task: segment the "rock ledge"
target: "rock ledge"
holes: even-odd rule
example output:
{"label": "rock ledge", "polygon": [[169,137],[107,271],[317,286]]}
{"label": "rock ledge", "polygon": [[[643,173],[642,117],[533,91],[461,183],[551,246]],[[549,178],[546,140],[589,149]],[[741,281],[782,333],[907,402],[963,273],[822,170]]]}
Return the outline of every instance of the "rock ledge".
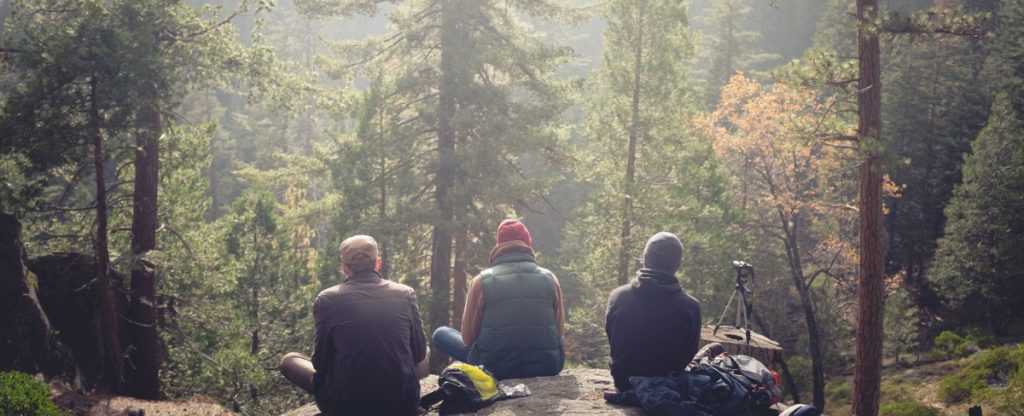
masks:
{"label": "rock ledge", "polygon": [[[477,413],[479,415],[505,416],[526,414],[535,415],[557,415],[638,416],[643,414],[639,408],[610,405],[603,400],[603,390],[614,390],[613,380],[608,370],[602,369],[568,369],[553,377],[544,377],[502,380],[502,384],[513,386],[520,383],[526,384],[532,392],[530,397],[515,398],[497,402]],[[289,412],[281,416],[315,416],[320,414],[314,403]],[[431,375],[421,381],[421,394],[426,394],[437,389],[437,375]]]}

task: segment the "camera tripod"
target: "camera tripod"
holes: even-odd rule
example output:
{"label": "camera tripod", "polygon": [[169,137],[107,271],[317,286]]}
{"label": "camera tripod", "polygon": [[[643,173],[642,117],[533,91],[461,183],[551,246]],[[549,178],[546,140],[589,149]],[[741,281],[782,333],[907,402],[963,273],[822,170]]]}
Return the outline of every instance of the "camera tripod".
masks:
{"label": "camera tripod", "polygon": [[[725,316],[728,312],[732,302],[735,297],[739,293],[741,300],[737,307],[734,327],[739,328],[741,317],[744,325],[743,327],[746,337],[746,343],[750,344],[751,332],[749,322],[749,314],[751,313],[753,305],[753,293],[745,285],[748,277],[752,280],[754,277],[754,269],[750,264],[740,261],[733,261],[732,265],[736,273],[736,285],[732,294],[720,318],[713,331],[713,335],[717,333]],[[750,295],[749,302],[747,296]]]}

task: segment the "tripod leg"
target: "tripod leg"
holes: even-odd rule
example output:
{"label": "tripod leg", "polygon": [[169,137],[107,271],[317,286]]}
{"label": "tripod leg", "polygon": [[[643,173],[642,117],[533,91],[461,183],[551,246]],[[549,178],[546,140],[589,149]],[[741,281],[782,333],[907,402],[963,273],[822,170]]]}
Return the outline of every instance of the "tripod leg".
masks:
{"label": "tripod leg", "polygon": [[745,309],[745,302],[743,301],[744,295],[741,291],[739,301],[740,301],[738,305],[734,322],[734,328],[741,328],[740,324],[741,320],[741,314],[742,316]]}
{"label": "tripod leg", "polygon": [[724,318],[724,317],[728,311],[732,301],[736,294],[736,291],[734,290],[720,318],[713,331],[713,335],[714,335],[718,332],[717,331],[721,325],[721,323]]}
{"label": "tripod leg", "polygon": [[743,311],[743,321],[745,329],[746,339],[746,343],[749,345],[751,337],[751,332],[749,322],[749,306],[746,299],[745,293],[741,293],[741,308]]}

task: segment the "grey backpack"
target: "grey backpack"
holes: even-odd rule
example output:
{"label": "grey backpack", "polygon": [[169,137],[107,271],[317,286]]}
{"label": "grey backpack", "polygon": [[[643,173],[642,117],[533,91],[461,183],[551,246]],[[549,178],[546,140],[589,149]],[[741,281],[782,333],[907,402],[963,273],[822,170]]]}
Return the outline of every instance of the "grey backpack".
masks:
{"label": "grey backpack", "polygon": [[723,372],[728,374],[738,381],[749,390],[751,398],[750,404],[751,410],[755,411],[772,406],[781,400],[782,393],[779,387],[780,381],[778,374],[770,370],[760,362],[752,357],[744,355],[730,355],[723,353],[710,360],[710,365]]}

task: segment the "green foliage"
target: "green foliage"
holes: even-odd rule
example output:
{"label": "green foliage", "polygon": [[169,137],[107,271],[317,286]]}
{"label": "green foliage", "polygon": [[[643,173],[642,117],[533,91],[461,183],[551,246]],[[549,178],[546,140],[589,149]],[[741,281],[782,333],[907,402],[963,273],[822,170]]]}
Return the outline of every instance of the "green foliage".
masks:
{"label": "green foliage", "polygon": [[987,322],[993,325],[1005,325],[1020,319],[1022,311],[1020,299],[1024,294],[1024,287],[1019,284],[1024,275],[1024,258],[1018,255],[1024,248],[1024,218],[1020,217],[1024,211],[1024,200],[1018,197],[1024,192],[1024,132],[1020,115],[1014,109],[1010,96],[1004,93],[996,97],[988,124],[972,144],[972,154],[966,156],[963,168],[964,182],[955,188],[952,199],[946,209],[947,220],[945,234],[938,242],[932,279],[941,291],[950,301],[959,303],[975,300],[982,305]]}
{"label": "green foliage", "polygon": [[879,410],[879,416],[939,416],[939,409],[919,403],[915,401],[904,401],[885,404]]}
{"label": "green foliage", "polygon": [[989,76],[983,69],[986,57],[977,40],[949,36],[945,37],[902,37],[894,40],[892,46],[884,48],[885,69],[883,75],[883,138],[887,154],[890,178],[899,189],[898,197],[886,197],[887,214],[885,228],[891,239],[886,248],[886,273],[892,275],[901,274],[906,288],[913,293],[922,293],[926,269],[935,253],[937,239],[943,235],[946,217],[943,211],[952,197],[954,185],[961,181],[961,164],[964,154],[985,125],[991,103],[991,95],[988,90]]}
{"label": "green foliage", "polygon": [[946,357],[961,358],[966,357],[973,353],[975,349],[970,344],[968,337],[961,337],[955,333],[950,331],[944,331],[934,340],[934,348],[931,354],[932,358]]}
{"label": "green foliage", "polygon": [[884,313],[884,350],[892,355],[899,362],[899,354],[909,352],[917,346],[917,335],[916,324],[918,320],[918,309],[910,302],[909,297],[905,289],[901,288],[888,296]]}
{"label": "green foliage", "polygon": [[852,396],[852,385],[844,378],[838,378],[827,383],[825,387],[826,399],[826,403],[828,403],[832,406],[842,406],[851,402]]}
{"label": "green foliage", "polygon": [[[114,141],[134,131],[140,123],[139,113],[155,105],[164,109],[174,107],[188,88],[223,85],[231,75],[260,67],[244,68],[242,62],[255,62],[266,57],[268,50],[264,48],[243,49],[234,41],[237,34],[233,25],[222,24],[219,8],[208,6],[196,8],[183,3],[156,0],[136,1],[114,1],[24,0],[13,3],[15,10],[5,24],[8,35],[4,37],[4,47],[19,51],[10,55],[10,67],[20,75],[4,99],[0,125],[7,133],[0,140],[0,151],[7,153],[15,149],[32,162],[22,166],[30,174],[48,172],[55,167],[77,163],[91,157],[88,146],[95,134]],[[269,10],[269,4],[261,0],[242,1],[235,13],[260,12]]]}
{"label": "green foliage", "polygon": [[909,380],[901,376],[892,376],[883,378],[881,389],[881,404],[909,401],[913,398],[910,394],[908,385],[919,382],[919,380],[913,379]]}
{"label": "green foliage", "polygon": [[948,404],[953,404],[965,401],[977,402],[1002,393],[991,386],[1003,385],[1013,376],[1018,373],[1024,361],[1024,347],[1015,349],[998,348],[980,356],[972,363],[958,373],[948,376],[941,381],[937,393],[939,399]]}
{"label": "green foliage", "polygon": [[793,356],[786,360],[790,372],[798,389],[801,394],[807,394],[812,391],[812,364],[809,358],[802,356]]}
{"label": "green foliage", "polygon": [[14,371],[0,373],[0,415],[41,416],[54,416],[69,415],[66,411],[62,410],[50,400],[50,390],[46,385],[27,374]]}
{"label": "green foliage", "polygon": [[705,85],[702,92],[704,104],[707,108],[714,108],[721,97],[721,90],[737,72],[745,72],[751,67],[763,62],[780,60],[781,56],[753,50],[751,45],[756,43],[762,38],[761,33],[743,29],[746,17],[753,9],[743,0],[713,1],[711,9],[704,12],[710,12],[710,16],[696,19],[707,27],[711,34],[703,39],[706,44],[703,49],[706,56],[702,57],[709,63]]}
{"label": "green foliage", "polygon": [[999,414],[1011,416],[1020,416],[1024,415],[1024,365],[1008,379],[1006,388],[1001,395],[1001,402],[997,407]]}

